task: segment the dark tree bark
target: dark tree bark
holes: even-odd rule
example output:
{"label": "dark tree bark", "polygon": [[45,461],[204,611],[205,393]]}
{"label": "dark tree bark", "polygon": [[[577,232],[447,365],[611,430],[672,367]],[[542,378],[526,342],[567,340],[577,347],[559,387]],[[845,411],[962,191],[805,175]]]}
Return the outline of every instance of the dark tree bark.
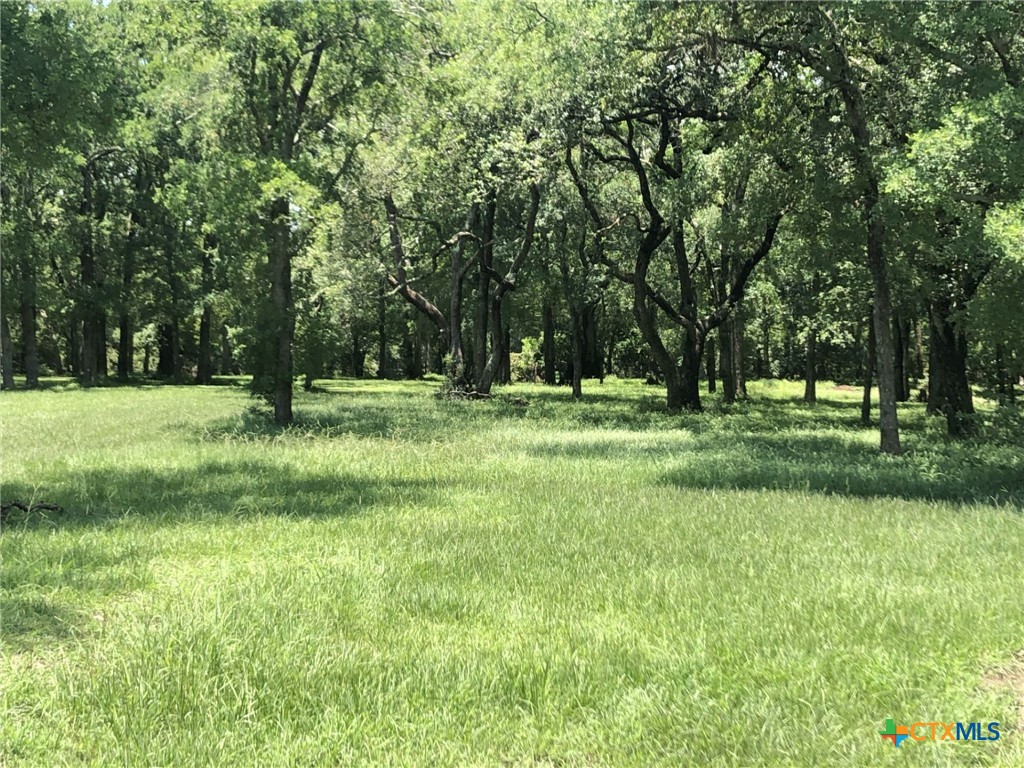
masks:
{"label": "dark tree bark", "polygon": [[13,367],[13,345],[6,314],[0,312],[0,368],[2,368],[2,383],[0,383],[0,388],[6,390],[10,390],[14,388]]}
{"label": "dark tree bark", "polygon": [[[387,275],[387,283],[423,316],[427,318],[438,330],[450,358],[450,368],[445,373],[449,380],[461,384],[466,377],[462,331],[462,309],[464,278],[473,260],[465,260],[465,245],[467,240],[478,239],[472,232],[478,216],[478,207],[475,203],[468,214],[465,230],[459,232],[441,245],[441,250],[454,246],[451,269],[449,307],[449,318],[445,317],[441,310],[425,296],[411,288],[407,272],[409,261],[405,251],[399,225],[399,212],[390,194],[386,194],[384,202],[388,220],[394,270],[394,275]],[[482,242],[476,257],[482,259],[485,247]],[[440,250],[434,253],[435,259]]]}
{"label": "dark tree bark", "polygon": [[909,324],[902,320],[900,313],[896,312],[893,317],[894,360],[896,387],[896,397],[898,402],[907,402],[910,398],[909,371],[910,353]]}
{"label": "dark tree bark", "polygon": [[[885,220],[880,206],[879,177],[872,155],[872,142],[867,111],[858,79],[854,75],[846,50],[838,39],[838,30],[833,26],[833,31],[836,36],[833,42],[838,65],[835,81],[846,109],[846,118],[854,143],[854,161],[863,189],[861,197],[863,222],[866,228],[867,240],[867,260],[873,283],[873,323],[877,358],[876,365],[879,390],[880,432],[880,447],[883,452],[897,455],[901,452],[896,402],[896,380],[894,362],[894,350],[890,325],[892,310],[887,261],[885,255]],[[828,66],[822,68],[826,77],[831,77]],[[826,12],[825,17],[831,22],[831,18]]]}
{"label": "dark tree bark", "polygon": [[[763,238],[757,249],[744,259],[730,259],[736,266],[729,282],[728,293],[720,296],[713,311],[703,316],[699,315],[694,273],[700,259],[691,264],[683,233],[683,222],[677,218],[671,225],[665,220],[653,198],[647,168],[634,143],[634,126],[632,120],[625,119],[626,135],[622,137],[617,125],[605,124],[605,134],[621,146],[637,177],[646,218],[646,226],[641,225],[633,273],[627,273],[605,255],[598,239],[597,255],[616,278],[633,286],[633,311],[640,331],[665,379],[669,411],[701,410],[699,378],[704,341],[708,333],[722,325],[737,308],[743,297],[748,280],[759,263],[770,252],[782,215],[781,211],[768,220]],[[679,289],[679,305],[674,305],[648,282],[648,275],[653,255],[671,234],[675,276]],[[668,115],[662,115],[661,144],[652,163],[673,179],[681,178],[681,148],[678,135],[672,132]],[[571,147],[566,148],[566,164],[599,236],[607,227],[573,161]],[[662,340],[655,307],[683,330],[682,362],[678,364]],[[669,165],[664,161],[664,154],[669,145],[674,146],[675,166]]]}
{"label": "dark tree bark", "polygon": [[734,346],[731,333],[732,318],[728,318],[719,328],[720,348],[719,352],[720,360],[720,370],[723,388],[723,402],[727,404],[735,403],[737,394],[734,373],[734,364],[733,360]]}
{"label": "dark tree bark", "polygon": [[35,270],[31,256],[22,263],[21,278],[21,314],[23,365],[26,378],[26,388],[31,389],[38,388],[39,384],[38,350],[37,337],[36,278]]}
{"label": "dark tree bark", "polygon": [[268,262],[271,278],[271,318],[273,353],[273,383],[274,417],[276,423],[284,425],[293,422],[293,381],[294,377],[292,347],[295,320],[292,293],[291,259],[290,205],[288,198],[276,198],[267,206],[266,235],[268,243]]}
{"label": "dark tree bark", "polygon": [[158,354],[157,371],[158,376],[169,378],[173,378],[175,374],[174,355],[173,349],[176,341],[176,335],[170,323],[160,323],[157,329]]}
{"label": "dark tree bark", "polygon": [[892,305],[885,248],[885,220],[880,205],[880,174],[875,164],[869,112],[864,100],[864,81],[857,73],[846,49],[842,31],[826,6],[811,6],[804,21],[820,26],[829,39],[826,45],[812,45],[805,39],[790,39],[783,42],[770,42],[763,38],[738,38],[733,41],[770,55],[783,51],[796,52],[822,79],[836,90],[844,107],[843,115],[852,140],[852,157],[859,187],[861,219],[866,232],[867,264],[872,279],[873,291],[872,323],[875,331],[876,363],[879,390],[880,426],[880,448],[884,453],[899,454],[901,449],[898,424],[893,340],[890,325]]}
{"label": "dark tree bark", "polygon": [[[133,330],[130,310],[122,303],[119,319],[119,326],[117,374],[120,381],[127,381],[134,369],[134,347]],[[125,292],[129,290],[132,278],[133,267],[126,256],[122,278],[122,285]]]}
{"label": "dark tree bark", "polygon": [[497,199],[495,189],[490,189],[485,204],[485,210],[477,284],[477,302],[474,347],[474,381],[479,384],[483,379],[488,359],[487,348],[489,308],[490,304],[490,272],[493,267],[493,244]]}
{"label": "dark tree bark", "polygon": [[196,383],[202,385],[212,384],[213,366],[212,335],[213,314],[210,299],[213,288],[213,252],[217,246],[215,236],[208,232],[204,238],[201,269],[201,288],[203,293],[202,310],[199,333],[199,342]]}
{"label": "dark tree bark", "polygon": [[951,321],[952,310],[940,300],[931,302],[929,310],[931,343],[934,349],[934,360],[938,374],[936,404],[947,420],[948,433],[951,437],[960,438],[971,436],[976,431],[971,417],[974,413],[973,400],[967,373],[967,344],[964,332]]}
{"label": "dark tree bark", "polygon": [[96,368],[97,354],[99,344],[98,315],[99,311],[97,275],[93,241],[93,225],[94,213],[93,196],[94,164],[87,162],[82,170],[83,186],[80,212],[82,219],[82,240],[79,251],[80,269],[80,288],[81,294],[78,312],[82,326],[81,381],[84,386],[96,384],[100,375]]}
{"label": "dark tree bark", "polygon": [[869,321],[868,342],[867,353],[864,362],[864,381],[861,414],[861,423],[865,426],[871,426],[871,394],[877,353],[876,349],[875,326],[873,322]]}
{"label": "dark tree bark", "polygon": [[352,339],[351,356],[351,375],[357,378],[363,378],[365,375],[365,365],[366,351],[362,345],[359,334],[353,333]]}
{"label": "dark tree bark", "polygon": [[582,400],[582,377],[583,379],[585,335],[581,318],[579,312],[574,308],[570,309],[570,320],[572,328],[572,352],[571,385],[573,399]]}
{"label": "dark tree bark", "polygon": [[708,393],[715,393],[717,389],[716,378],[716,353],[715,340],[709,337],[706,342],[706,373],[708,381]]}
{"label": "dark tree bark", "polygon": [[465,228],[466,237],[460,237],[453,253],[451,268],[451,281],[449,311],[449,327],[450,339],[449,352],[451,369],[445,374],[453,381],[462,382],[465,378],[465,365],[462,330],[463,318],[463,301],[464,281],[466,273],[465,250],[469,235],[475,229],[480,207],[474,203],[467,217]]}
{"label": "dark tree bark", "polygon": [[536,223],[540,202],[540,189],[538,183],[530,183],[530,203],[526,221],[526,230],[518,251],[507,273],[497,284],[491,297],[492,348],[476,387],[478,393],[489,394],[501,361],[504,355],[505,338],[501,323],[504,302],[509,293],[515,289],[518,275],[532,247],[535,233]]}
{"label": "dark tree bark", "polygon": [[553,308],[549,299],[545,298],[542,310],[543,340],[542,344],[544,365],[544,382],[549,385],[556,385],[556,367],[554,313]]}
{"label": "dark tree bark", "polygon": [[817,402],[816,390],[817,338],[817,328],[813,321],[807,333],[806,345],[805,376],[805,385],[804,400],[806,403],[813,404]]}
{"label": "dark tree bark", "polygon": [[597,312],[598,305],[594,300],[584,304],[582,315],[583,331],[585,344],[584,351],[584,362],[583,377],[588,378],[603,378],[603,361],[600,352]]}
{"label": "dark tree bark", "polygon": [[731,357],[733,378],[736,398],[744,400],[748,398],[744,362],[745,332],[745,325],[742,306],[737,306],[731,317],[731,330],[730,337],[732,344],[732,352]]}
{"label": "dark tree bark", "polygon": [[72,317],[68,327],[67,348],[67,366],[73,376],[79,377],[82,369],[82,361],[80,335],[81,324],[76,318]]}
{"label": "dark tree bark", "polygon": [[386,298],[387,293],[385,284],[382,282],[378,302],[377,332],[378,350],[377,357],[378,363],[377,378],[382,379],[386,378],[388,374],[388,352],[386,314],[387,303]]}
{"label": "dark tree bark", "polygon": [[502,353],[496,378],[499,383],[506,384],[511,383],[511,331],[509,323],[505,323],[502,338]]}

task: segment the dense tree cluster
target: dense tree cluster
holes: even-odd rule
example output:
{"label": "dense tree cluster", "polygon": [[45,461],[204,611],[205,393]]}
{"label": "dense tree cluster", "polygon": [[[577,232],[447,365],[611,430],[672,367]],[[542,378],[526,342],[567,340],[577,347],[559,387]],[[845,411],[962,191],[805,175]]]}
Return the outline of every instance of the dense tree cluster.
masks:
{"label": "dense tree cluster", "polygon": [[314,2],[220,0],[205,2],[4,2],[2,9],[3,386],[37,386],[42,373],[75,374],[85,386],[146,375],[208,384],[214,374],[253,374],[253,390],[273,404],[277,422],[292,421],[292,383],[333,374],[387,377],[445,373],[450,390],[489,393],[494,383],[522,378],[567,384],[582,398],[583,380],[613,373],[665,384],[669,409],[700,409],[703,386],[731,401],[745,396],[746,377],[804,377],[809,403],[818,377],[879,388],[882,449],[900,451],[896,404],[919,394],[957,437],[973,431],[972,384],[1011,402],[1024,362],[1024,7],[1014,3],[746,3]]}

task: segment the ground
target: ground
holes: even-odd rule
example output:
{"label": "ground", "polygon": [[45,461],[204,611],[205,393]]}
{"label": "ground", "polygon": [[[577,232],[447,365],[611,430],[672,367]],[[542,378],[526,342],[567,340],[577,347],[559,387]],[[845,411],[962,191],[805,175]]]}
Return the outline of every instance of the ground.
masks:
{"label": "ground", "polygon": [[[817,407],[801,404],[798,384],[758,383],[749,403],[679,417],[662,412],[663,390],[631,382],[585,383],[586,403],[573,404],[566,390],[516,384],[488,403],[435,400],[436,382],[318,381],[320,391],[297,397],[298,425],[284,431],[268,424],[239,386],[77,388],[52,381],[47,391],[2,395],[2,497],[60,503],[66,513],[13,513],[2,537],[0,765],[547,766],[1024,766],[1020,679],[1024,638],[1024,422],[1019,414],[981,403],[989,423],[979,440],[952,444],[918,403],[901,407],[906,456],[879,455],[876,430],[859,427],[859,393],[823,384]],[[997,742],[888,742],[878,735],[889,717],[901,726],[920,721],[1000,721],[1002,737]]]}

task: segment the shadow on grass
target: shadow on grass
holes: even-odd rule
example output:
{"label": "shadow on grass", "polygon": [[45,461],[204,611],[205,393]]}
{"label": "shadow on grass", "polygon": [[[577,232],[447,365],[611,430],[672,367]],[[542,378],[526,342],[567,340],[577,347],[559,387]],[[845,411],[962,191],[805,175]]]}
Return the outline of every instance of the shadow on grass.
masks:
{"label": "shadow on grass", "polygon": [[59,499],[65,513],[13,511],[4,529],[8,531],[49,526],[62,529],[101,525],[110,526],[130,519],[159,524],[198,519],[276,515],[300,518],[349,516],[386,503],[420,503],[425,495],[432,493],[432,484],[417,480],[387,479],[341,473],[312,472],[293,465],[241,459],[236,461],[210,461],[195,465],[182,464],[173,468],[94,469],[69,475],[34,489],[5,482],[0,493],[4,498],[30,500]]}
{"label": "shadow on grass", "polygon": [[[2,644],[18,650],[67,638],[88,621],[88,612],[62,607],[87,605],[93,599],[143,588],[150,579],[149,562],[158,553],[137,542],[149,540],[132,534],[130,528],[157,529],[187,523],[202,525],[225,520],[242,521],[271,515],[298,519],[351,517],[388,505],[400,507],[422,504],[435,492],[432,482],[381,478],[343,473],[308,471],[294,465],[248,460],[208,462],[172,468],[93,469],[44,483],[35,489],[5,482],[0,492],[3,499],[59,500],[66,512],[13,512],[3,529],[4,562],[0,575],[0,615],[2,619]],[[111,538],[89,535],[90,528],[113,530],[128,525],[126,535]]]}
{"label": "shadow on grass", "polygon": [[670,467],[659,478],[665,484],[688,489],[762,490],[799,491],[859,498],[894,498],[964,504],[973,503],[1024,508],[1024,467],[1011,448],[981,451],[964,443],[912,448],[900,457],[883,456],[874,445],[858,440],[855,434],[832,433],[819,435],[716,431],[704,433],[694,432],[685,441],[659,441],[655,435],[641,443],[579,438],[532,446],[529,452],[536,456],[617,461],[640,460]]}
{"label": "shadow on grass", "polygon": [[679,467],[666,472],[663,481],[679,487],[751,490],[793,490],[866,498],[885,497],[918,500],[989,504],[995,506],[1024,506],[1024,471],[1009,449],[980,451],[980,444],[945,444],[909,449],[902,457],[883,456],[874,445],[834,436],[744,434],[739,436],[702,435]]}

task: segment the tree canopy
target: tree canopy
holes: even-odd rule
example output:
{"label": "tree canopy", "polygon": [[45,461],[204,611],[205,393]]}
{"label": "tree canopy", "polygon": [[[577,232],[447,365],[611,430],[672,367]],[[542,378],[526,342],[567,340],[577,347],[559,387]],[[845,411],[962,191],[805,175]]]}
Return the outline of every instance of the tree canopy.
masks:
{"label": "tree canopy", "polygon": [[818,377],[867,387],[878,382],[881,449],[899,453],[898,403],[919,393],[955,437],[972,434],[974,388],[983,387],[1010,403],[1024,368],[1024,180],[1024,9],[1017,3],[721,4],[466,1],[297,3],[278,0],[225,0],[200,4],[66,1],[2,4],[3,386],[38,386],[40,374],[75,374],[86,386],[147,375],[210,384],[213,376],[247,374],[280,423],[292,421],[292,382],[331,376],[445,376],[445,392],[480,397],[512,378],[538,378],[586,398],[584,380],[612,375],[642,377],[665,386],[668,410],[701,409],[703,384],[727,403],[743,397],[748,376],[804,378],[810,403]]}

